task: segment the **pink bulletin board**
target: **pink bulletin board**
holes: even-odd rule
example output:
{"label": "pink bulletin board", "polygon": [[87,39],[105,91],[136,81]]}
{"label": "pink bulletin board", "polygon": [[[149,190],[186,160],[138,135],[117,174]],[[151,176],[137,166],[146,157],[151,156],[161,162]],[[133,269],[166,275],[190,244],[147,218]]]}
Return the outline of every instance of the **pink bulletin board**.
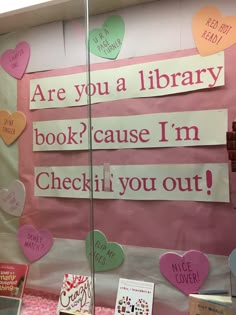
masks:
{"label": "pink bulletin board", "polygon": [[[233,203],[219,202],[145,200],[147,201],[125,200],[94,199],[94,228],[103,232],[109,241],[116,242],[124,246],[125,258],[124,263],[117,269],[96,274],[96,306],[114,307],[119,277],[155,282],[155,294],[154,313],[160,315],[185,315],[188,311],[187,297],[165,281],[160,274],[158,264],[159,256],[167,251],[186,251],[192,249],[199,250],[209,255],[213,267],[206,288],[216,285],[229,286],[227,264],[224,255],[228,255],[235,248],[234,235],[236,217]],[[90,199],[38,197],[34,196],[34,167],[58,166],[89,166],[89,151],[69,151],[33,152],[33,122],[39,121],[81,119],[88,117],[88,106],[73,107],[59,108],[50,108],[39,110],[29,110],[30,80],[85,72],[87,67],[83,66],[38,73],[26,74],[18,84],[18,110],[24,112],[27,118],[27,126],[19,141],[19,179],[25,184],[26,192],[25,206],[19,225],[32,224],[36,229],[48,229],[54,237],[54,245],[51,251],[36,264],[31,264],[31,276],[27,286],[59,294],[63,273],[88,274],[84,242],[90,228]],[[219,109],[228,109],[229,125],[236,116],[236,110],[234,109],[236,72],[232,66],[236,57],[236,48],[232,47],[225,51],[225,86],[175,95],[143,98],[134,98],[103,102],[92,105],[92,119],[101,117],[137,115]],[[228,163],[226,145],[212,146],[101,150],[93,150],[93,166],[108,164],[113,165],[142,165],[222,163]],[[117,72],[123,66],[195,55],[198,53],[195,49],[115,61],[91,65],[91,70],[112,69]],[[234,174],[230,174],[231,186],[229,191],[234,192]],[[218,128],[217,123],[214,128]]]}
{"label": "pink bulletin board", "polygon": [[[232,203],[218,203],[183,201],[156,201],[94,200],[94,212],[95,228],[104,232],[107,238],[124,245],[182,250],[199,249],[209,254],[228,255],[236,245],[232,236],[235,228],[236,218]],[[28,74],[18,83],[18,109],[26,114],[28,123],[27,128],[19,142],[19,175],[26,187],[27,192],[25,209],[20,224],[32,224],[39,228],[45,228],[51,231],[55,238],[64,238],[84,240],[89,226],[89,201],[85,199],[53,198],[35,197],[33,189],[34,173],[34,166],[71,166],[88,165],[88,151],[52,152],[32,152],[32,121],[86,118],[88,113],[87,106],[37,110],[29,111],[29,83],[31,79],[83,72],[86,67],[75,67],[47,72]],[[228,109],[229,119],[229,126],[236,115],[234,107],[235,92],[234,85],[236,74],[232,65],[235,59],[235,46],[225,51],[225,67],[226,85],[222,87],[169,96],[120,100],[92,105],[92,112],[93,118],[99,117],[137,115],[152,113],[157,113],[217,109]],[[93,152],[93,165],[101,165],[108,163],[112,165],[167,164],[216,163],[228,163],[226,147],[222,146],[192,147],[149,149],[97,150]],[[163,54],[92,65],[92,71],[111,68],[116,69],[121,66],[158,60],[164,60],[197,54],[195,49]],[[233,175],[231,175],[231,192],[234,191]],[[227,228],[221,223],[227,221]]]}

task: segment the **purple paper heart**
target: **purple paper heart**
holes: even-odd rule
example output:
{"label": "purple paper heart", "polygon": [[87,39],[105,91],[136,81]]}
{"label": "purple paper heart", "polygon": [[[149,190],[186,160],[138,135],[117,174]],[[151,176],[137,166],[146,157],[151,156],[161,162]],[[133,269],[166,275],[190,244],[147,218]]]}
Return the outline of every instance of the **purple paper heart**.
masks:
{"label": "purple paper heart", "polygon": [[19,228],[18,233],[18,241],[26,258],[31,262],[38,260],[48,253],[48,252],[51,248],[53,244],[53,238],[51,233],[47,230],[43,229],[38,231],[31,225],[24,225]]}

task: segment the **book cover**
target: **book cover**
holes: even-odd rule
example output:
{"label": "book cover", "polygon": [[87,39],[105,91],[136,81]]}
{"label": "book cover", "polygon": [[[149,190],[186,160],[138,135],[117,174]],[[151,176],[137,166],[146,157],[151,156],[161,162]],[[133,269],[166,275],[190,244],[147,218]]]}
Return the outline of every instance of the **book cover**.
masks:
{"label": "book cover", "polygon": [[232,306],[233,306],[232,300],[230,296],[205,295],[191,294],[189,296],[189,315],[214,315],[218,314],[223,315],[233,315],[233,310]]}
{"label": "book cover", "polygon": [[18,298],[15,298],[0,296],[0,315],[20,315],[21,306],[22,304],[22,300]]}
{"label": "book cover", "polygon": [[27,279],[29,267],[27,264],[20,264],[4,263],[0,263],[0,295],[2,296],[6,296],[22,298],[24,291]]}
{"label": "book cover", "polygon": [[64,310],[67,311],[71,311],[76,314],[81,313],[88,313],[90,312],[92,292],[91,291],[91,277],[71,274],[65,274],[63,280],[61,291],[59,296],[59,300],[58,304],[57,313],[58,314]]}
{"label": "book cover", "polygon": [[115,315],[151,315],[152,313],[153,300],[154,290],[154,283],[127,279],[122,279],[122,277],[119,281],[115,310]]}

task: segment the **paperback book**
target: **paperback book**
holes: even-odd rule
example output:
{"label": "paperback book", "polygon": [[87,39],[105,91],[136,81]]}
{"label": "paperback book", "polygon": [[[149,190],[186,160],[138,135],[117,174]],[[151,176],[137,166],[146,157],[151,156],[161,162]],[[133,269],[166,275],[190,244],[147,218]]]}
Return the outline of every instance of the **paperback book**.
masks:
{"label": "paperback book", "polygon": [[29,267],[27,264],[20,264],[4,263],[0,263],[0,296],[5,296],[22,298],[24,291],[27,279]]}
{"label": "paperback book", "polygon": [[189,294],[189,315],[214,315],[218,314],[223,315],[233,315],[233,304],[231,296],[208,295],[193,294]]}
{"label": "paperback book", "polygon": [[122,277],[119,281],[115,310],[115,315],[151,315],[152,313],[153,300],[154,290],[154,283],[127,279],[122,279]]}
{"label": "paperback book", "polygon": [[91,277],[71,274],[65,274],[64,277],[58,303],[57,314],[63,314],[63,311],[68,311],[73,313],[71,314],[86,313],[90,313],[92,292],[91,291]]}

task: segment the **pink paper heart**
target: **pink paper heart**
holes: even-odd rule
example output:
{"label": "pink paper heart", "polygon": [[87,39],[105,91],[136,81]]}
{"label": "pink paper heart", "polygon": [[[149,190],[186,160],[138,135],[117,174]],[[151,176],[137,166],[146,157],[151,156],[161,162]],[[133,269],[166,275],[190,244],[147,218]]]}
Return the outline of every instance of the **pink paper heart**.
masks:
{"label": "pink paper heart", "polygon": [[2,67],[8,74],[17,79],[21,79],[24,74],[28,64],[30,56],[30,47],[28,43],[26,42],[20,42],[16,47],[15,49],[11,49],[7,50],[2,54],[1,59],[1,65]]}
{"label": "pink paper heart", "polygon": [[15,216],[21,216],[21,215],[23,211],[25,200],[25,188],[24,184],[20,181],[19,180],[15,180],[8,189],[4,189],[0,191],[0,208],[7,213],[12,215]]}
{"label": "pink paper heart", "polygon": [[31,262],[38,260],[48,253],[48,252],[51,248],[53,244],[53,238],[51,233],[47,230],[43,229],[38,231],[31,225],[24,225],[19,228],[18,233],[18,241],[21,247],[26,258]]}
{"label": "pink paper heart", "polygon": [[188,295],[192,293],[196,293],[203,283],[207,277],[209,272],[209,262],[207,256],[203,253],[199,251],[195,250],[190,250],[182,256],[175,253],[166,253],[161,256],[159,262],[160,270],[166,279],[181,291],[185,294]]}

